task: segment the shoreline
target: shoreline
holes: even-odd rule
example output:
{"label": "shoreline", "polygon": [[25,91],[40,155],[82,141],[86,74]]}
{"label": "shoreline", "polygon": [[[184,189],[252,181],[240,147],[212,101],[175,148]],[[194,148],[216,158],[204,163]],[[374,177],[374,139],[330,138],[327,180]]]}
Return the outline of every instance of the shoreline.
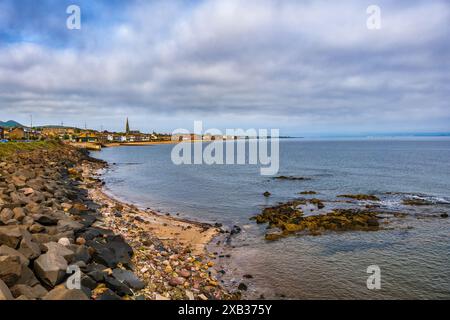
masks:
{"label": "shoreline", "polygon": [[[163,261],[164,272],[176,278],[169,279],[169,285],[173,285],[180,272],[184,277],[189,273],[200,272],[207,291],[216,291],[211,298],[216,299],[239,299],[240,295],[231,293],[222,287],[218,278],[220,271],[214,269],[215,264],[214,260],[218,259],[217,253],[210,253],[208,247],[224,233],[220,228],[209,223],[205,223],[158,213],[150,209],[142,209],[133,204],[118,199],[105,191],[104,184],[101,179],[103,170],[107,170],[109,164],[105,163],[99,166],[97,162],[89,162],[82,166],[82,175],[97,182],[88,188],[88,198],[102,206],[99,210],[103,217],[104,227],[111,230],[120,235],[127,241],[134,250],[135,254],[132,261],[136,266],[135,273],[145,281],[154,283],[159,281],[150,274],[152,270],[158,270],[158,266],[154,266],[155,258],[149,256],[149,250],[154,252],[155,242],[163,246],[168,251],[174,252],[176,256],[169,255],[169,261],[175,260],[175,267],[179,266],[179,259],[183,254],[186,258],[181,260],[195,263],[194,268],[189,267],[177,273],[169,263]],[[155,288],[147,288],[139,292],[148,299],[167,300],[171,298],[195,300],[210,300],[207,296],[199,291],[200,284],[195,282],[192,288],[184,284],[186,288],[185,297],[180,297],[180,292],[175,292],[173,296],[155,292]],[[143,248],[147,243],[151,243],[149,248]],[[114,210],[120,211],[120,215],[114,214]],[[159,257],[168,255],[156,253]]]}
{"label": "shoreline", "polygon": [[[4,147],[0,159],[0,300],[219,300],[240,299],[239,293],[233,294],[222,286],[214,262],[216,255],[207,252],[206,246],[221,230],[210,225],[158,215],[154,212],[141,210],[134,206],[117,200],[105,194],[103,190],[104,183],[99,179],[98,170],[103,169],[107,166],[106,162],[90,157],[88,152],[55,142],[48,142]],[[80,287],[75,289],[68,287],[68,266],[80,268]]]}

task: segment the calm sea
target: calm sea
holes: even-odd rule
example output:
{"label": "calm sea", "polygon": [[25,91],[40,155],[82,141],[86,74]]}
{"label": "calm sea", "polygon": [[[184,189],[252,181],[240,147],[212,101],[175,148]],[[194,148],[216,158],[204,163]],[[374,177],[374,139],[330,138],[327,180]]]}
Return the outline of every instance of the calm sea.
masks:
{"label": "calm sea", "polygon": [[[220,260],[226,272],[224,279],[229,283],[245,282],[249,287],[246,297],[257,298],[262,295],[267,298],[328,299],[411,299],[450,299],[450,219],[439,218],[441,214],[450,211],[450,138],[397,139],[323,140],[286,139],[280,142],[280,175],[307,177],[311,180],[297,181],[276,180],[260,175],[258,166],[244,165],[173,165],[170,159],[172,145],[107,148],[93,155],[109,162],[111,166],[104,176],[108,192],[121,199],[138,205],[196,220],[222,223],[225,227],[240,226],[242,230],[227,249],[232,257]],[[387,230],[372,232],[329,233],[319,236],[304,236],[292,237],[269,243],[264,240],[265,227],[255,225],[249,218],[260,212],[263,207],[299,197],[298,192],[312,190],[319,194],[315,197],[325,200],[327,206],[334,206],[337,194],[366,193],[378,195],[383,209],[407,213],[406,217],[393,221]],[[370,264],[381,267],[381,290],[367,290],[367,268]],[[401,204],[404,198],[415,198],[428,200],[434,205],[421,207],[408,207]],[[273,195],[266,199],[262,194],[267,190]],[[245,274],[253,275],[253,279],[242,279]]]}

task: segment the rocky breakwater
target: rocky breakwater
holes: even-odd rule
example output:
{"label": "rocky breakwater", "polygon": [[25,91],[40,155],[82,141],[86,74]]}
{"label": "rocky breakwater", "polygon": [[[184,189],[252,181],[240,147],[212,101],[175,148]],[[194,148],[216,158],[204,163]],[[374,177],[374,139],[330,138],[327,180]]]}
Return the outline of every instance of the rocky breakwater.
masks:
{"label": "rocky breakwater", "polygon": [[[0,158],[0,300],[86,300],[90,299],[103,300],[162,298],[200,299],[225,298],[217,282],[208,272],[211,263],[206,265],[181,247],[165,247],[157,238],[137,228],[139,239],[124,239],[123,230],[108,228],[103,215],[106,204],[92,201],[89,190],[101,188],[101,181],[83,173],[83,167],[98,169],[106,165],[91,158],[85,152],[63,145],[54,146],[50,149],[44,148],[23,152],[13,152]],[[126,212],[114,204],[116,209],[114,217],[129,226]],[[157,269],[166,268],[150,275],[143,268],[153,269],[156,263],[148,264],[149,259],[159,262]],[[140,246],[139,255],[135,255],[137,242]],[[148,251],[142,251],[145,245],[150,245]],[[155,255],[146,258],[142,254]],[[130,231],[124,234],[130,238]],[[170,290],[178,292],[177,297]]]}
{"label": "rocky breakwater", "polygon": [[[133,250],[121,237],[108,230],[92,226],[101,216],[98,212],[98,206],[87,197],[87,192],[81,188],[82,182],[71,175],[74,167],[85,161],[93,161],[85,153],[62,145],[50,149],[42,148],[38,150],[12,153],[0,159],[0,299],[42,300],[86,300],[94,297],[98,299],[118,299],[126,297],[134,297],[136,291],[144,287],[144,283],[129,271]],[[67,279],[73,275],[71,289],[67,288]],[[107,289],[98,294],[98,286],[106,286]]]}

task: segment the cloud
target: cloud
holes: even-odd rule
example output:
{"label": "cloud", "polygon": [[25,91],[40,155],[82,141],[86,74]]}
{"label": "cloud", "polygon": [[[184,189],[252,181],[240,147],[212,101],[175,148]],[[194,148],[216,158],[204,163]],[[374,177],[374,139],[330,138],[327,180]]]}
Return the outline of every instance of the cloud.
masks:
{"label": "cloud", "polygon": [[68,31],[65,27],[65,7],[52,1],[43,1],[45,7],[27,11],[11,0],[1,4],[7,9],[0,17],[0,26],[8,26],[6,34],[0,34],[0,118],[27,118],[31,112],[44,121],[61,121],[78,125],[88,120],[90,124],[118,129],[127,114],[141,129],[170,131],[176,126],[189,126],[194,119],[203,119],[212,125],[222,128],[238,125],[246,127],[270,126],[294,133],[392,131],[449,131],[450,108],[448,108],[450,63],[449,36],[450,7],[443,1],[379,1],[382,15],[382,30],[372,32],[366,28],[366,5],[358,1],[348,1],[332,4],[328,2],[249,0],[206,1],[135,1],[125,2],[81,1],[83,23],[81,31]]}

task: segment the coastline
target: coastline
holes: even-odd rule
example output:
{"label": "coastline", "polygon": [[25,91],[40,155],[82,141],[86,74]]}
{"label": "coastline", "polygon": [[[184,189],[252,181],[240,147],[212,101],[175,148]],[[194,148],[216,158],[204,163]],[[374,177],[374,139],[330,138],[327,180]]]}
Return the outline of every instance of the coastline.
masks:
{"label": "coastline", "polygon": [[[231,294],[224,289],[218,279],[218,273],[214,268],[216,255],[207,253],[206,246],[221,230],[210,225],[192,222],[167,216],[161,216],[114,199],[103,192],[103,183],[98,177],[98,171],[108,165],[100,160],[90,157],[87,151],[54,142],[42,143],[9,145],[1,149],[0,166],[0,300],[215,300],[240,299],[239,294]],[[70,275],[67,271],[69,266],[79,268],[80,286],[76,288],[69,286]]]}
{"label": "coastline", "polygon": [[[95,182],[88,190],[88,198],[102,206],[99,210],[103,217],[103,227],[109,229],[122,236],[134,250],[133,262],[136,266],[135,273],[142,279],[151,285],[139,292],[147,299],[165,300],[174,299],[204,300],[215,299],[240,299],[240,293],[232,294],[222,287],[217,276],[223,270],[215,270],[215,264],[213,260],[217,259],[217,253],[208,252],[208,246],[224,232],[219,227],[209,224],[157,213],[150,209],[145,210],[121,200],[117,199],[112,195],[106,193],[101,177],[101,171],[108,168],[108,163],[100,165],[96,162],[87,162],[82,167],[82,175]],[[175,284],[183,282],[180,278],[188,279],[196,274],[200,277],[190,284],[183,283],[184,292],[177,290]],[[164,274],[169,276],[168,286]],[[160,259],[167,256],[168,260]],[[166,291],[165,295],[160,291]]]}

